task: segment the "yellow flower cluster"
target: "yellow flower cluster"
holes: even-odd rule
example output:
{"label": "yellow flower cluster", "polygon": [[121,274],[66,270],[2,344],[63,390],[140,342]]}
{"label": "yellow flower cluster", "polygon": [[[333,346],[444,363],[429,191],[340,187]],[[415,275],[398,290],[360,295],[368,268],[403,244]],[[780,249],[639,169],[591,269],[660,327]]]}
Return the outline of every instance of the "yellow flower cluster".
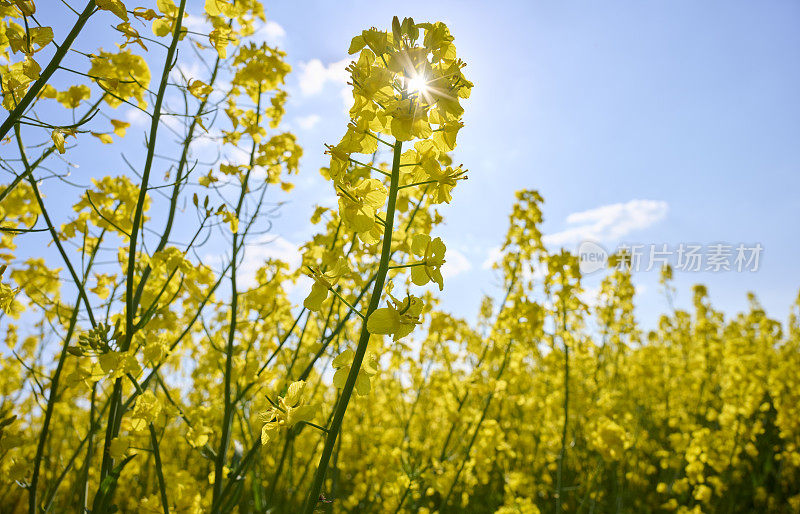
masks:
{"label": "yellow flower cluster", "polygon": [[[446,25],[395,18],[390,30],[368,29],[352,39],[350,72],[354,103],[344,138],[329,149],[330,165],[322,170],[338,196],[338,208],[317,207],[310,218],[317,232],[301,246],[301,266],[282,261],[260,247],[298,172],[302,151],[292,133],[279,131],[288,94],[282,87],[290,68],[282,51],[250,38],[265,12],[257,0],[205,0],[205,33],[185,30],[188,1],[157,0],[154,9],[127,5],[121,0],[92,0],[56,49],[51,32],[35,23],[36,5],[32,0],[0,0],[3,103],[9,114],[0,135],[8,141],[0,162],[10,173],[0,187],[0,406],[0,512],[191,513],[253,512],[510,513],[569,512],[800,512],[800,296],[786,324],[770,318],[752,295],[748,311],[731,317],[713,308],[705,287],[696,286],[690,310],[672,309],[649,331],[635,319],[635,288],[629,272],[611,268],[604,278],[596,302],[588,303],[576,255],[548,251],[542,241],[542,197],[535,191],[518,192],[496,268],[504,289],[500,299],[484,298],[476,320],[461,320],[443,311],[434,295],[443,290],[446,245],[434,232],[443,219],[438,210],[467,173],[451,160],[470,88]],[[122,104],[149,113],[143,151],[71,181],[62,171],[86,157],[74,145],[116,144],[129,126],[111,115]],[[119,50],[87,52],[80,78],[58,91],[49,80],[80,32],[110,22]],[[197,76],[184,76],[174,59],[197,52],[208,66]],[[673,306],[672,270],[665,267],[661,278],[668,304]],[[306,274],[312,278],[309,295],[299,305],[291,291],[305,287]],[[164,100],[173,94],[186,100],[182,109]],[[158,39],[139,36],[141,24]]]}
{"label": "yellow flower cluster", "polygon": [[[353,231],[364,244],[371,245],[392,234],[394,212],[400,188],[430,186],[432,203],[450,202],[450,192],[464,172],[451,167],[446,153],[453,150],[463,114],[459,99],[468,97],[472,86],[462,73],[464,63],[457,59],[453,38],[443,23],[416,23],[408,17],[401,22],[396,17],[389,33],[372,27],[353,39],[349,52],[359,56],[348,68],[353,86],[354,104],[350,111],[351,121],[343,138],[336,146],[329,146],[331,163],[325,174],[332,179],[339,198],[339,214],[345,227]],[[413,330],[424,305],[419,298],[409,296],[405,303],[393,300],[395,306],[375,310],[369,317],[368,329],[374,334],[393,334],[396,340],[407,335]],[[421,233],[414,235],[409,253],[420,259],[410,265],[413,282],[419,286],[433,280],[442,290],[443,284],[440,268],[444,261],[445,245],[440,239]],[[345,260],[339,255],[334,273],[311,272],[316,284],[304,305],[318,312],[334,281],[347,272]],[[391,172],[356,160],[352,154],[377,153],[379,143],[384,143],[395,151]],[[413,148],[402,154],[402,142],[420,138]],[[369,177],[372,171],[388,177],[389,181]],[[395,144],[385,143],[382,135],[394,136]],[[381,212],[389,199],[387,215]]]}

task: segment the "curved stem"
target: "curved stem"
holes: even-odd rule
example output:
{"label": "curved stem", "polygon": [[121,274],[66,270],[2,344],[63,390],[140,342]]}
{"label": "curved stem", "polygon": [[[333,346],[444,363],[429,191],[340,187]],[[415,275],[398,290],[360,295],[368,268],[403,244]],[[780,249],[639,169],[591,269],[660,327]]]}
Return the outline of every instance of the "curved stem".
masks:
{"label": "curved stem", "polygon": [[149,425],[149,433],[155,462],[155,466],[158,482],[160,497],[162,505],[162,510],[164,514],[169,514],[169,502],[166,491],[166,484],[163,471],[158,439],[152,421]]}
{"label": "curved stem", "polygon": [[[367,347],[370,336],[366,321],[362,325],[361,333],[353,362],[340,398],[336,405],[334,415],[325,442],[319,465],[317,469],[303,510],[305,514],[312,514],[318,501],[328,466],[343,420]],[[402,151],[402,141],[395,141],[394,149],[391,179],[380,261],[373,291],[365,318],[366,319],[377,309],[384,286],[391,255],[392,234],[396,203],[399,187],[399,181],[400,159]]]}
{"label": "curved stem", "polygon": [[[562,330],[564,331],[561,336],[564,352],[564,394],[563,405],[564,419],[562,427],[561,440],[561,446],[558,459],[557,470],[556,501],[556,512],[561,512],[563,485],[563,466],[567,448],[568,423],[569,419],[569,348],[566,340],[563,334],[566,333],[566,305],[563,304],[561,314]],[[562,275],[562,287],[564,287],[564,280]]]}
{"label": "curved stem", "polygon": [[[0,193],[0,202],[23,180],[30,174],[48,157],[56,150],[55,145],[49,145],[35,161],[31,162],[27,168],[20,174],[15,177]],[[96,114],[100,105],[104,100],[106,95],[104,93],[87,111],[79,120],[76,124],[84,124]]]}
{"label": "curved stem", "polygon": [[[214,473],[215,479],[212,498],[214,504],[219,501],[223,486],[225,463],[230,442],[235,403],[233,396],[233,362],[238,312],[238,296],[237,267],[238,252],[245,243],[246,231],[241,235],[241,246],[239,242],[239,234],[238,230],[233,233],[232,241],[231,272],[231,312],[226,349],[225,353],[226,357],[224,375],[224,410],[222,430],[219,448],[216,455]],[[255,163],[255,155],[259,144],[253,139],[249,160],[248,169],[243,179],[239,196],[235,210],[236,219],[240,218],[245,198],[249,190],[249,182]],[[261,97],[261,88],[259,85],[258,100],[255,113],[257,125],[260,119]]]}
{"label": "curved stem", "polygon": [[90,0],[67,36],[60,46],[59,46],[48,65],[0,127],[0,139],[3,139],[8,132],[21,117],[28,107],[48,82],[53,73],[59,68],[61,62],[66,55],[74,41],[83,28],[85,24],[93,13],[95,8],[95,0]]}
{"label": "curved stem", "polygon": [[[120,348],[122,352],[128,352],[133,337],[135,312],[134,295],[135,288],[134,279],[136,264],[137,240],[141,227],[144,207],[155,151],[156,138],[161,115],[161,107],[169,80],[169,74],[174,65],[181,29],[186,0],[182,0],[179,5],[172,37],[172,41],[167,53],[165,60],[158,92],[154,105],[147,150],[140,189],[134,214],[130,236],[126,277],[125,310],[125,336]],[[119,377],[115,382],[112,394],[112,398],[104,444],[100,478],[101,483],[111,471],[114,463],[110,453],[110,443],[118,435],[123,411],[121,407],[122,387],[122,381]]]}
{"label": "curved stem", "polygon": [[[36,499],[41,463],[44,455],[45,445],[49,432],[49,428],[53,413],[58,397],[58,390],[60,379],[68,352],[70,342],[76,326],[79,309],[76,301],[76,305],[70,318],[67,332],[65,336],[63,345],[55,371],[51,381],[50,394],[48,398],[42,429],[39,434],[37,448],[34,463],[34,468],[31,481],[29,488],[29,513],[34,514],[37,510],[37,503]],[[83,279],[84,284],[89,273]]]}

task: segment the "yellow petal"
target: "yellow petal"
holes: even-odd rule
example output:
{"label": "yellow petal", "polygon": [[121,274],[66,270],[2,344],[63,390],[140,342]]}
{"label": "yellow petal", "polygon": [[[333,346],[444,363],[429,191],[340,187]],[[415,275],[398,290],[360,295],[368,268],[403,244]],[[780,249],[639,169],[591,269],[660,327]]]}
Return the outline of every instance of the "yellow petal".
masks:
{"label": "yellow petal", "polygon": [[367,375],[363,373],[359,373],[356,380],[355,386],[355,390],[357,394],[361,396],[365,396],[369,394],[371,387],[371,383],[370,379]]}
{"label": "yellow petal", "polygon": [[429,282],[429,278],[424,265],[419,265],[411,268],[411,275],[412,281],[415,285],[419,286],[423,286]]}
{"label": "yellow petal", "polygon": [[437,237],[431,242],[430,247],[430,255],[434,257],[434,258],[438,260],[443,259],[446,251],[446,247],[441,238]]}
{"label": "yellow petal", "polygon": [[365,42],[363,36],[359,35],[353,38],[351,42],[348,52],[351,55],[356,53],[363,49],[366,43]]}
{"label": "yellow petal", "polygon": [[335,369],[341,368],[345,366],[349,367],[352,363],[355,353],[352,349],[347,349],[342,353],[335,358],[332,363],[332,367]]}
{"label": "yellow petal", "polygon": [[443,289],[443,278],[440,269],[436,268],[431,270],[430,269],[430,273],[433,281],[434,282],[439,285],[439,290],[442,291]]}
{"label": "yellow petal", "polygon": [[373,312],[369,317],[367,321],[367,329],[372,334],[393,334],[400,324],[398,312],[391,308],[381,308]]}
{"label": "yellow petal", "polygon": [[305,405],[290,409],[287,415],[287,425],[291,427],[300,422],[311,422],[314,418],[318,408],[314,405]]}
{"label": "yellow petal", "polygon": [[222,12],[224,2],[222,2],[219,0],[206,0],[205,5],[205,9],[206,13],[210,16],[219,16]]}
{"label": "yellow petal", "polygon": [[398,327],[394,334],[393,339],[395,342],[408,335],[413,331],[416,325],[412,323],[401,323]]}
{"label": "yellow petal", "polygon": [[305,381],[298,381],[291,384],[288,389],[287,393],[285,397],[285,401],[287,405],[296,405],[300,401],[305,385]]}
{"label": "yellow petal", "polygon": [[171,14],[176,14],[178,9],[174,2],[171,0],[157,0],[157,6],[159,10],[163,13],[168,15]]}
{"label": "yellow petal", "polygon": [[414,254],[418,256],[424,256],[428,244],[431,240],[431,236],[424,234],[416,234],[412,239],[411,249]]}
{"label": "yellow petal", "polygon": [[322,302],[327,298],[328,290],[324,285],[316,281],[312,286],[311,291],[308,296],[304,301],[304,306],[311,311],[320,312]]}
{"label": "yellow petal", "polygon": [[125,21],[129,21],[129,18],[124,5],[120,0],[96,0],[96,4],[98,8],[102,10],[106,10],[111,12],[121,19]]}
{"label": "yellow petal", "polygon": [[91,132],[92,135],[97,138],[104,144],[111,144],[113,143],[113,139],[109,134],[105,133],[103,133]]}
{"label": "yellow petal", "polygon": [[113,132],[117,135],[121,137],[125,136],[126,130],[130,125],[131,123],[113,119],[112,118],[111,123],[114,128]]}
{"label": "yellow petal", "polygon": [[344,388],[350,369],[350,366],[349,366],[338,369],[333,378],[333,382],[334,386],[340,389]]}
{"label": "yellow petal", "polygon": [[408,141],[413,139],[414,137],[412,133],[413,123],[411,119],[393,118],[391,122],[391,133],[398,141]]}
{"label": "yellow petal", "polygon": [[261,442],[263,446],[269,443],[269,441],[274,440],[278,434],[279,428],[276,423],[266,423],[262,429],[261,438]]}

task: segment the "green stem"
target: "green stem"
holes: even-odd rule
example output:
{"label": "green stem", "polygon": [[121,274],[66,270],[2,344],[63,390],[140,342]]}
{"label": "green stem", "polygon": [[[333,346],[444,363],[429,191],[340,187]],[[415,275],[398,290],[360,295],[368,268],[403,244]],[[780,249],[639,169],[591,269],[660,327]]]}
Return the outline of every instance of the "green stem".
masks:
{"label": "green stem", "polygon": [[400,187],[399,189],[403,189],[417,186],[430,184],[435,183],[440,181],[436,180],[427,180],[429,181],[418,182],[405,185]]}
{"label": "green stem", "polygon": [[414,263],[399,265],[395,265],[389,266],[389,269],[400,269],[419,266],[424,265],[426,264],[426,260],[421,262]]}
{"label": "green stem", "polygon": [[[161,115],[161,107],[169,80],[169,74],[175,62],[175,56],[180,38],[181,27],[186,1],[182,0],[179,5],[171,43],[165,60],[158,92],[154,105],[147,150],[140,188],[135,211],[130,236],[126,277],[126,286],[125,337],[120,349],[124,352],[128,351],[132,340],[134,328],[134,319],[136,308],[134,304],[134,277],[136,265],[137,238],[141,226],[149,179],[155,152],[155,146],[157,139],[157,133]],[[113,439],[118,435],[123,411],[121,407],[122,391],[122,381],[120,377],[115,381],[112,395],[112,403],[109,412],[108,423],[105,437],[100,478],[101,483],[111,471],[114,463],[110,453],[110,445]]]}
{"label": "green stem", "polygon": [[364,320],[365,320],[365,316],[339,294],[334,288],[330,288],[329,290],[352,311]]}
{"label": "green stem", "polygon": [[[79,310],[78,306],[80,298],[80,293],[72,313],[57,366],[51,381],[50,394],[47,404],[43,425],[39,437],[34,464],[34,468],[29,493],[29,510],[31,514],[36,512],[36,496],[41,463],[44,455],[44,449],[55,404],[58,398],[58,389],[70,342],[76,326]],[[105,232],[105,228],[101,233],[91,255],[81,282],[78,286],[79,290],[83,291],[95,259]],[[95,388],[92,392],[92,412],[94,407]]]}
{"label": "green stem", "polygon": [[[567,436],[569,416],[569,348],[565,336],[561,337],[564,349],[564,399],[563,403],[564,419],[561,437],[561,448],[559,454],[557,468],[556,503],[555,504],[557,513],[561,512],[563,485],[563,467],[567,449]],[[566,334],[566,305],[563,305],[561,313],[562,329]],[[562,288],[565,286],[563,276],[562,277]]]}
{"label": "green stem", "polygon": [[271,505],[277,484],[280,479],[281,475],[289,448],[294,438],[294,431],[290,430],[285,441],[277,467],[270,485],[270,489],[266,497],[267,505]]}
{"label": "green stem", "polygon": [[[174,183],[165,227],[163,233],[154,253],[158,253],[164,249],[168,243],[173,226],[182,184],[185,182],[183,172],[186,168],[189,156],[189,149],[194,139],[194,134],[198,124],[197,120],[202,114],[207,106],[207,97],[201,101],[192,120],[187,135],[183,143],[182,152],[176,172],[176,179]],[[143,271],[136,291],[134,295],[134,305],[138,306],[144,291],[147,281],[152,270],[149,263]],[[220,65],[220,58],[217,56],[208,85],[213,86],[216,80]],[[187,179],[191,169],[187,171]]]}
{"label": "green stem", "polygon": [[84,300],[89,318],[92,326],[96,326],[95,320],[84,287],[88,272],[81,281],[66,254],[53,224],[46,209],[37,184],[31,173],[31,169],[25,154],[18,125],[15,125],[15,133],[23,163],[26,169],[25,173],[30,184],[40,210],[45,220],[51,236],[71,275],[73,282],[78,289],[78,296],[64,344],[51,385],[51,392],[46,409],[44,424],[39,438],[31,484],[29,488],[29,509],[31,513],[36,512],[36,496],[40,466],[43,456],[44,446],[49,430],[49,425],[55,403],[57,399],[57,392],[60,375],[66,358],[68,345],[76,324],[80,298]]}
{"label": "green stem", "polygon": [[74,41],[94,11],[95,7],[95,0],[90,0],[78,18],[75,24],[61,45],[57,47],[56,51],[48,65],[0,127],[0,140],[2,140],[8,132],[14,125],[48,82],[53,73],[59,68],[61,62],[66,55]]}
{"label": "green stem", "polygon": [[25,154],[22,140],[18,125],[15,125],[15,135],[18,143],[21,159],[25,168],[25,173],[34,195],[40,211],[45,221],[53,242],[56,246],[67,268],[74,283],[78,289],[79,297],[84,302],[90,322],[93,328],[97,326],[88,297],[83,286],[84,282],[79,279],[75,270],[65,251],[54,225],[50,217],[38,188],[38,185],[32,174],[32,169]]}
{"label": "green stem", "polygon": [[[16,175],[12,182],[0,192],[0,202],[23,180],[30,174],[48,157],[56,150],[55,145],[51,145],[34,161],[30,163],[29,167],[23,171],[20,175]],[[94,115],[96,113],[99,106],[105,98],[105,93],[96,101],[80,119],[76,124],[83,124],[89,121]]]}
{"label": "green stem", "polygon": [[[489,408],[494,397],[494,391],[488,395],[485,401],[484,408],[472,434],[471,438],[466,448],[462,461],[457,469],[456,474],[445,498],[440,513],[446,513],[449,507],[449,502],[465,466],[470,458],[470,453],[477,439],[482,425],[486,418]],[[497,374],[496,380],[500,380],[507,365],[513,340],[508,342],[504,355],[504,358]]]}
{"label": "green stem", "polygon": [[166,489],[166,485],[162,465],[158,440],[152,421],[149,425],[149,431],[153,453],[155,461],[155,465],[158,481],[160,496],[162,504],[162,509],[164,514],[169,514],[169,504]]}
{"label": "green stem", "polygon": [[34,464],[34,468],[29,490],[29,513],[33,514],[37,512],[36,503],[36,498],[40,468],[44,452],[46,439],[49,432],[49,428],[58,394],[58,389],[60,378],[68,352],[69,342],[72,336],[75,326],[79,309],[76,305],[71,316],[68,329],[56,369],[51,382],[50,394],[47,403],[44,421],[39,437]]}
{"label": "green stem", "polygon": [[[303,511],[306,514],[312,514],[317,504],[331,456],[340,431],[343,420],[367,347],[370,336],[366,322],[364,322],[352,365],[340,398],[336,405],[334,415],[325,442],[319,465],[314,476]],[[373,291],[366,315],[367,320],[379,304],[389,266],[396,201],[398,193],[399,183],[400,160],[402,152],[402,141],[395,141],[390,186],[380,261]]]}
{"label": "green stem", "polygon": [[[78,504],[86,511],[90,507],[87,503],[89,491],[88,489],[89,477],[89,472],[91,465],[93,450],[93,446],[91,439],[91,431],[89,434],[90,440],[87,449],[83,467],[80,473],[80,478],[78,482],[80,484]],[[89,420],[91,426],[95,419],[97,388],[97,382],[92,387],[90,402]],[[47,511],[49,503],[48,503],[42,511]]]}
{"label": "green stem", "polygon": [[382,174],[386,176],[390,177],[393,175],[389,173],[374,166],[363,163],[354,159],[350,158],[349,160],[353,163],[366,168],[373,170]]}
{"label": "green stem", "polygon": [[[224,476],[224,469],[231,436],[232,422],[235,405],[232,388],[233,372],[233,362],[238,310],[238,297],[237,266],[238,250],[242,247],[238,244],[239,234],[238,229],[233,235],[232,241],[231,274],[231,312],[226,351],[226,361],[224,375],[224,410],[222,430],[219,449],[216,456],[214,473],[215,477],[212,500],[215,504],[219,499],[222,492]],[[255,139],[252,144],[249,160],[249,167],[244,177],[235,211],[236,218],[239,219],[245,198],[249,189],[248,184],[255,162],[255,153],[258,146]],[[260,118],[261,96],[261,89],[259,85],[258,98],[256,109],[256,125]],[[246,236],[246,232],[241,235],[243,245]]]}

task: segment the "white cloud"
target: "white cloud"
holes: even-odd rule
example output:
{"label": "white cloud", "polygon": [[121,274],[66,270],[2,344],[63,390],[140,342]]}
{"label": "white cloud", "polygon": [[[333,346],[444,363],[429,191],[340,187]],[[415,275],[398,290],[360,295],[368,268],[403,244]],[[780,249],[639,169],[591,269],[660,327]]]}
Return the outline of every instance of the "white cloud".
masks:
{"label": "white cloud", "polygon": [[[636,199],[628,202],[606,205],[592,209],[571,214],[566,218],[566,222],[569,227],[563,231],[543,236],[543,242],[550,247],[559,247],[584,241],[595,241],[599,242],[617,240],[635,231],[646,228],[664,219],[668,211],[668,204],[662,201]],[[480,267],[489,271],[503,256],[500,246],[496,246],[488,249],[486,258]],[[531,274],[529,269],[524,271],[526,277],[533,278],[543,275],[544,269],[535,269]],[[591,299],[591,294],[586,297]]]}
{"label": "white cloud", "polygon": [[602,241],[615,240],[625,236],[632,232],[646,228],[664,219],[668,211],[668,204],[663,201],[635,199],[628,202],[606,205],[597,208],[570,214],[566,219],[567,224],[572,226],[563,231],[543,236],[543,240],[547,245],[561,246],[586,240]]}
{"label": "white cloud", "polygon": [[133,126],[146,126],[149,119],[146,113],[141,110],[137,108],[131,107],[126,111],[125,115],[125,119]]}
{"label": "white cloud", "polygon": [[225,155],[227,164],[234,165],[249,165],[250,159],[250,152],[238,146],[232,146],[227,149]]}
{"label": "white cloud", "polygon": [[497,246],[489,249],[487,253],[487,257],[481,265],[482,269],[492,269],[495,263],[499,261],[502,257],[501,247]]}
{"label": "white cloud", "polygon": [[447,249],[445,256],[445,262],[441,269],[442,274],[444,278],[450,278],[468,271],[473,267],[465,255],[454,249]]}
{"label": "white cloud", "polygon": [[250,37],[256,42],[262,42],[262,41],[274,46],[280,43],[286,35],[286,32],[284,28],[276,22],[272,21],[268,21],[260,26]]}
{"label": "white cloud", "polygon": [[344,112],[348,113],[354,104],[354,100],[353,93],[350,87],[346,86],[341,89],[340,94],[343,104]]}
{"label": "white cloud", "polygon": [[196,32],[210,32],[211,28],[208,22],[205,17],[196,15],[188,14],[184,20],[183,25],[187,27],[190,30]]}
{"label": "white cloud", "polygon": [[164,124],[176,134],[179,136],[183,134],[186,130],[186,126],[184,124],[184,120],[182,117],[171,115],[165,115],[162,111],[162,114],[160,118],[160,122]]}
{"label": "white cloud", "polygon": [[317,203],[321,206],[330,208],[334,209],[337,208],[339,201],[339,197],[334,194],[330,194],[322,197]]}
{"label": "white cloud", "polygon": [[297,118],[296,122],[299,127],[304,130],[310,130],[320,121],[321,117],[315,114],[312,114],[304,117]]}
{"label": "white cloud", "polygon": [[339,85],[345,85],[349,77],[348,73],[345,69],[350,62],[350,58],[324,65],[318,58],[305,63],[300,63],[300,69],[299,84],[302,94],[306,96],[312,96],[321,93],[328,82]]}
{"label": "white cloud", "polygon": [[212,125],[207,132],[198,127],[195,131],[195,135],[190,145],[190,149],[192,153],[192,157],[206,157],[215,160],[218,154],[219,142],[222,137],[222,130]]}
{"label": "white cloud", "polygon": [[241,283],[246,287],[253,287],[256,285],[255,278],[255,274],[258,269],[263,266],[267,259],[278,259],[287,263],[291,272],[300,266],[302,259],[300,251],[297,246],[284,238],[280,236],[267,234],[247,246],[245,257],[240,268],[237,272],[241,278]]}
{"label": "white cloud", "polygon": [[201,76],[205,71],[205,69],[200,61],[196,56],[192,55],[186,60],[180,62],[171,70],[170,79],[175,82],[183,82],[184,80],[188,81],[201,78]]}

